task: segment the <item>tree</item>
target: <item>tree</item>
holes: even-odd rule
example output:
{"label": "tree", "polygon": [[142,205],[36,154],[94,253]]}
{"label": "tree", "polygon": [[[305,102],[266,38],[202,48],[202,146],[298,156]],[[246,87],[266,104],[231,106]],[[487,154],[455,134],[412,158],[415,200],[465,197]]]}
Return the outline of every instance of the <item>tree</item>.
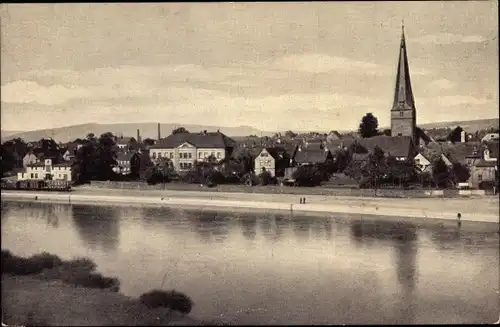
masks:
{"label": "tree", "polygon": [[172,134],[189,133],[189,132],[186,128],[182,127],[179,127],[177,128],[172,131]]}
{"label": "tree", "polygon": [[111,180],[115,175],[112,169],[116,164],[116,159],[115,142],[113,134],[108,132],[101,135],[97,140],[92,132],[88,135],[84,145],[77,151],[74,169],[74,180],[78,183],[84,183],[93,180]]}
{"label": "tree", "polygon": [[273,179],[273,177],[269,171],[265,170],[259,174],[258,178],[261,185],[268,185],[272,183]]}
{"label": "tree", "polygon": [[450,132],[447,137],[447,140],[453,142],[451,143],[461,142],[461,134],[463,130],[464,129],[459,126],[458,126]]}
{"label": "tree", "polygon": [[441,158],[439,158],[433,163],[432,174],[433,180],[435,185],[440,188],[446,188],[449,186],[450,182],[450,172],[447,165],[446,164]]}
{"label": "tree", "polygon": [[379,134],[378,129],[378,120],[372,113],[368,113],[362,118],[361,122],[359,126],[358,133],[364,138],[368,138],[373,137]]}
{"label": "tree", "polygon": [[411,182],[417,180],[417,169],[414,160],[409,159],[402,161],[397,160],[394,156],[389,156],[386,161],[387,161],[387,167],[388,171],[387,173],[386,180],[399,185],[406,185]]}
{"label": "tree", "polygon": [[454,163],[452,167],[452,171],[455,183],[463,183],[468,181],[471,175],[468,167],[460,163]]}
{"label": "tree", "polygon": [[320,170],[316,166],[312,165],[305,166],[300,166],[293,172],[292,177],[296,181],[296,185],[301,186],[315,186],[320,185],[323,179],[323,175]]}
{"label": "tree", "polygon": [[383,178],[387,175],[388,171],[386,162],[383,150],[380,147],[376,146],[373,151],[368,157],[368,161],[366,167],[363,172],[365,177],[366,181],[376,189],[377,189],[381,182]]}
{"label": "tree", "polygon": [[389,136],[391,136],[391,129],[385,129],[382,131],[382,135]]}
{"label": "tree", "polygon": [[155,141],[154,140],[150,138],[147,138],[143,140],[143,144],[148,145],[146,146],[151,146],[155,144]]}
{"label": "tree", "polygon": [[295,138],[297,135],[297,133],[292,132],[294,131],[288,130],[290,131],[286,131],[285,134],[286,137],[294,139],[292,138]]}

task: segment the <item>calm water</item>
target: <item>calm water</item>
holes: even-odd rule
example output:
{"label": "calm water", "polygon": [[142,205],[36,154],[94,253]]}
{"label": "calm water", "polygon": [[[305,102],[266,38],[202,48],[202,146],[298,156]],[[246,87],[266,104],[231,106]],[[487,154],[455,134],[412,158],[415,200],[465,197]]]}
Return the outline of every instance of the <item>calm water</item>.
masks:
{"label": "calm water", "polygon": [[499,236],[493,227],[469,227],[465,223],[460,231],[455,227],[417,227],[411,223],[381,222],[362,222],[358,216],[348,220],[320,217],[291,217],[285,214],[252,214],[192,211],[172,209],[1,202],[2,248],[26,256],[46,250],[67,259],[77,256],[87,256],[93,259],[102,273],[119,277],[122,283],[121,291],[128,295],[137,296],[162,284],[165,289],[174,288],[191,296],[196,304],[191,316],[201,319],[220,319],[235,324],[295,324],[454,323],[495,322],[499,317]]}

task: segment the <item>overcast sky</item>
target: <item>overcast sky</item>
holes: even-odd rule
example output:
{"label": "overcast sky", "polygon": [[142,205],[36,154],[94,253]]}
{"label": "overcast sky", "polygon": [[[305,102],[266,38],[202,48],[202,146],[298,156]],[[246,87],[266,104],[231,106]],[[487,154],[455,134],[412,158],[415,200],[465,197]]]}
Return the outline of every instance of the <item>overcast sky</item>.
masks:
{"label": "overcast sky", "polygon": [[402,19],[405,23],[409,61],[419,123],[498,117],[498,1],[466,2],[383,2],[235,3],[97,4],[1,4],[1,130],[30,130],[93,122],[157,122],[229,126],[250,125],[263,130],[308,130],[355,129],[364,113],[373,112],[379,119],[380,125],[389,126],[389,111],[392,104]]}

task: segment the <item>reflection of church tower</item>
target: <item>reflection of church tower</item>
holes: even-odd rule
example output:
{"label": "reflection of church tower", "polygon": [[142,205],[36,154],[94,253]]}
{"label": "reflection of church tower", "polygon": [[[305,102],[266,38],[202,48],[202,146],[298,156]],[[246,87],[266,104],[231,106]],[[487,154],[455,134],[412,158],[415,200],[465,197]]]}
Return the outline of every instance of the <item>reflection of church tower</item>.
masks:
{"label": "reflection of church tower", "polygon": [[399,55],[399,58],[395,88],[394,102],[391,111],[391,136],[411,136],[415,145],[416,139],[416,109],[411,85],[407,52],[405,41],[404,28],[403,24]]}

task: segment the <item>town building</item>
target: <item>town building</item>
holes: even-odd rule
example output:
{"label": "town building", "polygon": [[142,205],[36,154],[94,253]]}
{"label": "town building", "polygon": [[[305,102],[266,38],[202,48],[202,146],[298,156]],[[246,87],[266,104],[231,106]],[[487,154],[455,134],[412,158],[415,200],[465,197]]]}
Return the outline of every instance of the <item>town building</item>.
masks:
{"label": "town building", "polygon": [[393,104],[391,111],[391,136],[409,136],[412,140],[413,144],[418,144],[417,140],[416,111],[415,102],[411,84],[405,37],[403,25],[399,53],[399,57]]}
{"label": "town building", "polygon": [[122,136],[116,139],[116,146],[121,150],[125,150],[125,151],[134,149],[136,148],[138,144],[137,140],[133,137],[124,137]]}
{"label": "town building", "polygon": [[487,133],[481,140],[481,142],[485,142],[496,141],[494,140],[498,141],[500,137],[499,135],[500,135],[499,133]]}
{"label": "town building", "polygon": [[283,177],[285,172],[285,168],[289,167],[291,156],[287,152],[284,147],[266,147],[258,154],[254,161],[255,173],[259,174],[267,170],[273,177]]}
{"label": "town building", "polygon": [[236,146],[236,142],[224,134],[219,132],[208,132],[204,131],[199,133],[180,133],[172,134],[165,138],[160,140],[157,144],[151,146],[149,150],[151,158],[153,162],[159,158],[167,158],[172,161],[174,169],[178,171],[186,171],[191,169],[196,161],[203,161],[212,158],[219,162],[230,157],[233,151]]}
{"label": "town building", "polygon": [[320,164],[325,164],[334,159],[331,151],[327,145],[323,142],[317,143],[307,143],[298,146],[292,161],[294,166],[302,166]]}
{"label": "town building", "polygon": [[33,164],[40,162],[40,161],[39,157],[35,155],[32,151],[30,151],[22,158],[23,167],[27,167],[28,165]]}
{"label": "town building", "polygon": [[117,163],[115,167],[113,167],[113,171],[119,174],[126,175],[130,174],[131,172],[132,160],[137,156],[137,152],[135,151],[128,151],[130,152],[119,153],[116,160]]}
{"label": "town building", "polygon": [[58,164],[52,164],[52,159],[47,159],[42,162],[38,162],[29,164],[25,167],[24,171],[18,172],[17,177],[18,180],[61,180],[71,182],[72,180],[72,162],[66,162]]}

